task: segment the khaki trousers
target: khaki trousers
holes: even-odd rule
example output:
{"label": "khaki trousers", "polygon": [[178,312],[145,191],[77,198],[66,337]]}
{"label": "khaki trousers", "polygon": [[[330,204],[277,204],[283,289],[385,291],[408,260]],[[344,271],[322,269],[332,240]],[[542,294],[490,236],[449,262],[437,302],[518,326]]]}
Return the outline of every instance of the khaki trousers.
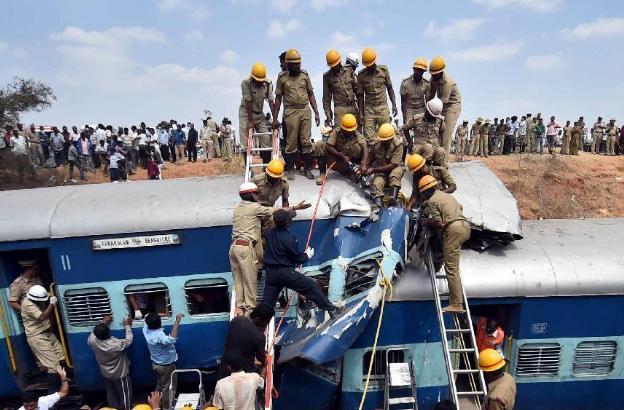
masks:
{"label": "khaki trousers", "polygon": [[600,152],[600,146],[602,138],[602,135],[598,133],[594,133],[592,142],[591,147],[591,152],[596,154]]}
{"label": "khaki trousers", "polygon": [[236,297],[236,308],[241,311],[244,315],[249,315],[256,305],[258,266],[258,260],[256,252],[253,246],[245,246],[232,244],[229,251],[229,256],[232,272]]}
{"label": "khaki trousers", "polygon": [[387,105],[383,105],[373,106],[365,105],[364,109],[363,128],[364,137],[369,147],[375,144],[378,129],[382,124],[391,122],[390,114]]}
{"label": "khaki trousers", "polygon": [[566,133],[565,132],[563,136],[562,147],[560,151],[560,154],[565,155],[569,154],[570,146],[570,135]]}
{"label": "khaki trousers", "polygon": [[384,196],[384,189],[387,184],[391,187],[401,187],[401,180],[405,171],[405,166],[397,166],[388,174],[376,174],[373,180],[374,192],[374,197]]}
{"label": "khaki trousers", "polygon": [[299,144],[301,147],[301,153],[305,154],[312,153],[311,132],[311,110],[309,106],[304,107],[306,108],[285,108],[283,118],[286,125],[286,136],[287,136],[285,152],[288,154],[292,154],[299,151]]}
{"label": "khaki trousers", "polygon": [[353,114],[356,118],[359,125],[358,112],[357,107],[354,105],[350,106],[334,106],[334,110],[333,127],[338,127],[341,125],[342,117],[346,114]]}
{"label": "khaki trousers", "polygon": [[66,360],[62,348],[62,347],[54,333],[50,332],[46,332],[36,335],[27,336],[27,342],[29,345],[33,354],[40,365],[48,369],[48,373],[56,373],[58,367],[61,361]]}
{"label": "khaki trousers", "polygon": [[444,258],[444,265],[447,277],[449,292],[449,303],[455,305],[463,305],[462,286],[461,278],[459,272],[460,252],[462,244],[470,237],[470,232],[469,223],[464,220],[458,220],[447,225],[442,234]]}
{"label": "khaki trousers", "polygon": [[479,148],[480,154],[486,157],[488,156],[488,152],[489,146],[488,148],[489,140],[489,136],[487,135],[481,135],[479,139],[479,143],[480,147]]}
{"label": "khaki trousers", "polygon": [[455,126],[461,112],[461,104],[457,104],[449,107],[444,110],[442,114],[445,116],[444,122],[445,126],[444,132],[441,139],[441,145],[447,153],[450,152],[450,149],[453,136],[455,130]]}
{"label": "khaki trousers", "polygon": [[[247,145],[247,141],[249,129],[247,125],[249,119],[246,108],[242,106],[239,106],[239,131],[240,145],[244,155],[246,155]],[[260,125],[264,118],[263,113],[253,113],[253,118],[256,124],[254,131],[257,132],[261,132]]]}
{"label": "khaki trousers", "polygon": [[223,143],[222,158],[225,160],[230,160],[232,157],[232,142],[233,142],[231,137],[227,137],[223,138]]}
{"label": "khaki trousers", "polygon": [[606,142],[606,154],[612,156],[610,155],[615,155],[614,147],[615,145],[615,137],[613,136],[608,136]]}

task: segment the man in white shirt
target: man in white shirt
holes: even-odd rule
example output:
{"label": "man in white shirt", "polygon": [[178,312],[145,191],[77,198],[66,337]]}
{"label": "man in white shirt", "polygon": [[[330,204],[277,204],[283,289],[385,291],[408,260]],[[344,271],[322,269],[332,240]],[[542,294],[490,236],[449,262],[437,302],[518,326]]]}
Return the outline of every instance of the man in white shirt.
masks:
{"label": "man in white shirt", "polygon": [[27,155],[26,140],[25,136],[19,133],[18,130],[14,130],[13,135],[10,139],[10,144],[12,147],[14,155]]}
{"label": "man in white shirt", "polygon": [[62,367],[58,367],[57,372],[62,382],[60,391],[46,396],[39,397],[32,391],[25,391],[22,396],[23,405],[17,410],[49,410],[68,394],[69,388],[67,376],[65,371]]}
{"label": "man in white shirt", "polygon": [[255,410],[256,391],[264,387],[264,380],[258,373],[246,373],[242,370],[245,366],[246,360],[239,350],[228,350],[224,355],[223,360],[230,371],[231,375],[220,380],[216,384],[213,401],[213,405],[219,409],[224,410]]}

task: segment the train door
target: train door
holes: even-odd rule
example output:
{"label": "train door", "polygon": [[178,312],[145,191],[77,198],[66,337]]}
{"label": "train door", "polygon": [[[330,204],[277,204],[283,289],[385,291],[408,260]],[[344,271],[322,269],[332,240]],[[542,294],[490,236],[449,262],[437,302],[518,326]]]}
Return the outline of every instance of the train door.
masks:
{"label": "train door", "polygon": [[[487,304],[475,303],[470,306],[473,323],[478,344],[482,343],[481,349],[485,347],[495,347],[510,362],[512,353],[512,344],[518,329],[518,324],[520,316],[520,304]],[[489,335],[486,342],[481,336]],[[490,342],[496,346],[489,346]]]}
{"label": "train door", "polygon": [[[3,296],[8,300],[10,292],[9,287],[14,280],[21,275],[25,268],[20,265],[20,261],[27,261],[31,260],[35,262],[37,275],[43,285],[50,294],[56,294],[54,275],[52,271],[49,256],[49,248],[28,249],[0,252],[0,274],[7,290]],[[20,385],[27,385],[39,383],[43,380],[45,375],[38,369],[29,346],[28,346],[20,314],[17,310],[10,306],[3,314],[12,335],[11,340],[17,366],[16,372]],[[62,323],[62,316],[60,311],[57,307],[50,318],[52,330],[56,335],[62,346],[66,364],[71,367],[71,362]]]}

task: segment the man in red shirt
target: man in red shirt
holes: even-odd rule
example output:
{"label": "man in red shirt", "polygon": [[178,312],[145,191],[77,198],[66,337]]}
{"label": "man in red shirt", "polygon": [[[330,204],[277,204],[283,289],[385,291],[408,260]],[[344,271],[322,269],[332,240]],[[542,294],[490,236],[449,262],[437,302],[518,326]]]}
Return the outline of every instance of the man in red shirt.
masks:
{"label": "man in red shirt", "polygon": [[479,352],[489,348],[502,352],[502,344],[504,341],[505,333],[497,320],[484,317],[480,317],[477,322],[477,330],[476,341]]}

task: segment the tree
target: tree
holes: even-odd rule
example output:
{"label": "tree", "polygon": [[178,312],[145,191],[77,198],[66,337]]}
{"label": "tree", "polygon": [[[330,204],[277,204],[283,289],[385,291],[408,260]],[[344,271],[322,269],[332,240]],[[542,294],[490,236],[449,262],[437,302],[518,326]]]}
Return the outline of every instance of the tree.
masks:
{"label": "tree", "polygon": [[0,125],[3,126],[8,123],[14,124],[19,121],[19,114],[30,111],[40,111],[50,106],[56,97],[51,87],[44,83],[33,79],[26,79],[14,76],[10,83],[0,90]]}

